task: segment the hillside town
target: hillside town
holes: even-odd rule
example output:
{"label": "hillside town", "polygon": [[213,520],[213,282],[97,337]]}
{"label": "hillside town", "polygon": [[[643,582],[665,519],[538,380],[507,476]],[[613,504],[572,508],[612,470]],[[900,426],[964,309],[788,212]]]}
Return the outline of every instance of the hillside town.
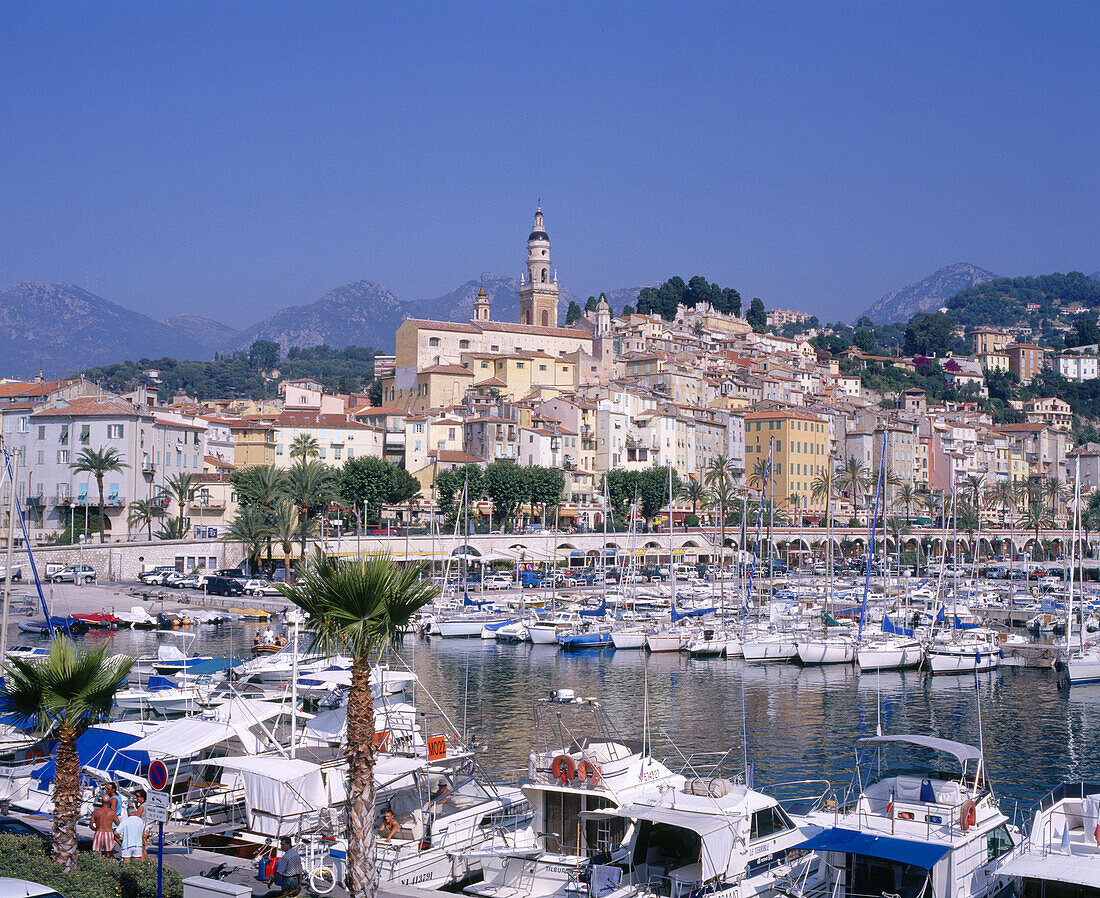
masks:
{"label": "hillside town", "polygon": [[[1077,382],[1098,377],[1095,354],[1051,354],[1019,333],[985,327],[972,330],[973,354],[936,359],[959,400],[934,402],[921,388],[894,392],[866,387],[864,374],[880,368],[915,373],[929,358],[871,355],[854,346],[834,355],[813,345],[814,328],[790,338],[776,332],[817,320],[803,312],[772,308],[762,333],[740,315],[719,312],[706,303],[678,307],[673,320],[629,310],[617,317],[603,298],[566,326],[559,326],[559,288],[541,207],[527,242],[518,323],[498,322],[483,289],[470,322],[406,319],[397,330],[395,356],[375,358],[376,403],[365,393],[334,394],[310,380],[282,381],[277,399],[196,400],[184,395],[160,395],[155,370],[145,372],[153,384],[116,395],[83,378],[0,382],[2,444],[20,458],[19,495],[32,541],[49,542],[75,523],[75,510],[100,507],[97,477],[76,464],[83,451],[111,452],[117,462],[102,479],[103,533],[113,541],[153,536],[152,516],[177,515],[165,536],[206,538],[228,534],[242,507],[233,473],[266,466],[285,471],[302,453],[336,469],[355,459],[377,458],[415,477],[416,494],[380,510],[379,520],[367,521],[352,507],[355,527],[426,523],[438,516],[437,480],[443,472],[502,461],[560,472],[562,488],[553,510],[556,527],[591,531],[605,525],[605,475],[672,465],[681,487],[670,508],[674,526],[711,526],[718,514],[702,486],[718,464],[741,494],[759,497],[770,452],[773,476],[766,500],[787,524],[822,525],[828,496],[820,482],[827,473],[842,480],[830,512],[840,521],[864,522],[875,492],[874,477],[885,444],[892,506],[911,520],[937,524],[953,486],[980,493],[977,510],[991,523],[1004,521],[1011,498],[1030,482],[1066,484],[1079,467],[1085,491],[1100,487],[1100,444],[1072,445],[1070,406],[1055,396],[1015,402],[1016,423],[996,423],[982,406],[988,374],[1007,371],[1025,385],[1049,366]],[[489,497],[470,497],[474,523],[497,527]],[[535,516],[530,502],[512,522],[518,528]],[[1066,504],[1054,502],[1050,513],[1064,514]]]}

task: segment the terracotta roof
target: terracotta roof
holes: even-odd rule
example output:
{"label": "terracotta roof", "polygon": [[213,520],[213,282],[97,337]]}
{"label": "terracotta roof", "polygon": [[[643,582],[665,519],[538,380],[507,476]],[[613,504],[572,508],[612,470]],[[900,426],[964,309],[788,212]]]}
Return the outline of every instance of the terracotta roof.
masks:
{"label": "terracotta roof", "polygon": [[58,389],[76,382],[76,379],[66,379],[40,382],[19,382],[0,384],[0,398],[7,398],[47,396]]}
{"label": "terracotta roof", "polygon": [[769,411],[762,411],[752,412],[744,416],[746,420],[751,419],[778,419],[776,418],[807,420],[821,423],[825,423],[824,420],[813,415],[788,409],[776,409]]}
{"label": "terracotta roof", "polygon": [[315,411],[297,410],[286,410],[272,420],[274,425],[284,427],[313,427],[347,429],[345,428],[362,429],[366,426],[345,414],[336,414],[332,413],[324,414]]}
{"label": "terracotta roof", "polygon": [[58,417],[62,418],[81,417],[142,417],[146,416],[130,403],[123,400],[110,399],[103,397],[80,397],[69,401],[60,407],[52,405],[34,413],[31,417]]}
{"label": "terracotta roof", "polygon": [[213,466],[226,469],[235,469],[235,465],[223,459],[213,456],[206,455],[204,458],[204,462]]}
{"label": "terracotta roof", "polygon": [[448,374],[458,376],[473,376],[473,372],[466,368],[460,365],[445,365],[441,364],[422,369],[418,373],[418,375],[427,374]]}
{"label": "terracotta roof", "polygon": [[392,407],[379,406],[381,407],[362,407],[352,410],[351,414],[355,417],[388,416],[408,416],[408,411]]}

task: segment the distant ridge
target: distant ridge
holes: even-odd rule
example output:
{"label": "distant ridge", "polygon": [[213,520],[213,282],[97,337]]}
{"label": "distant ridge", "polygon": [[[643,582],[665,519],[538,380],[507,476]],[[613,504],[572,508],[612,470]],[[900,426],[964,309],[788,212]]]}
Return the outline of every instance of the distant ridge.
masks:
{"label": "distant ridge", "polygon": [[906,322],[918,312],[932,312],[944,305],[946,300],[957,293],[975,285],[995,279],[998,275],[965,262],[960,262],[940,269],[920,281],[892,291],[879,299],[859,317],[866,316],[877,324],[887,324],[897,322]]}

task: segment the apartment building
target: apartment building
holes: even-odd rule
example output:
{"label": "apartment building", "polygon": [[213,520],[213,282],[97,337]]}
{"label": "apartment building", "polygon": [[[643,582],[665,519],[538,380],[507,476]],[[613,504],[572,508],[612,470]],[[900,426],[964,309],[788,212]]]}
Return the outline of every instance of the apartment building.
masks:
{"label": "apartment building", "polygon": [[825,420],[790,408],[748,413],[745,417],[747,475],[753,488],[762,489],[762,482],[752,479],[757,460],[767,460],[770,448],[773,453],[773,471],[774,483],[769,485],[768,494],[773,495],[777,504],[789,502],[797,495],[799,507],[813,511],[824,511],[824,497],[815,499],[812,494],[813,479],[821,474],[829,463],[827,426]]}

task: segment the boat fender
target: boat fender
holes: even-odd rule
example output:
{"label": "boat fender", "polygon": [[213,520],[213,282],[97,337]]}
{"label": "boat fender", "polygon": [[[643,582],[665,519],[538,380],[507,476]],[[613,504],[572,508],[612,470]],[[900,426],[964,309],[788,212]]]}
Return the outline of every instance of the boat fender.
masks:
{"label": "boat fender", "polygon": [[556,757],[553,761],[551,767],[551,772],[554,779],[566,784],[576,777],[576,768],[572,758],[568,755],[563,754]]}
{"label": "boat fender", "polygon": [[976,823],[976,805],[973,800],[967,799],[962,804],[960,808],[959,825],[962,832],[965,833]]}
{"label": "boat fender", "polygon": [[903,811],[898,813],[898,818],[902,820],[910,820],[914,819],[913,812]]}
{"label": "boat fender", "polygon": [[589,787],[593,788],[597,787],[601,779],[601,771],[597,762],[592,760],[581,760],[577,768],[577,775],[582,781],[586,781]]}
{"label": "boat fender", "polygon": [[999,656],[1002,661],[1005,657],[1004,649],[1002,647],[999,651]]}

